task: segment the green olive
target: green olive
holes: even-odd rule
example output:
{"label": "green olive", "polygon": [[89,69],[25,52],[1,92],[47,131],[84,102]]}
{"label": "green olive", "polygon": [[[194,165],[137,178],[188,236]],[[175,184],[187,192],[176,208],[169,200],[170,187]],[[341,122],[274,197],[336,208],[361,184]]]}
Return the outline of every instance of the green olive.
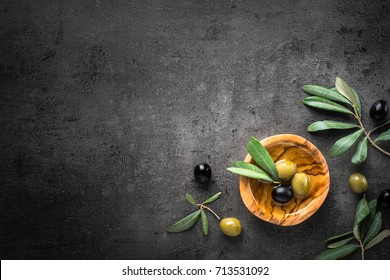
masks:
{"label": "green olive", "polygon": [[275,164],[277,169],[280,180],[284,181],[288,181],[293,177],[297,170],[297,167],[295,163],[289,160],[284,159],[284,160],[279,161]]}
{"label": "green olive", "polygon": [[301,198],[303,198],[307,196],[310,192],[311,187],[310,184],[310,178],[307,174],[303,173],[296,173],[293,177],[291,183],[292,188],[294,193],[296,197]]}
{"label": "green olive", "polygon": [[359,194],[364,192],[367,190],[368,184],[366,177],[360,173],[353,173],[349,178],[349,186],[352,192],[356,193],[360,193]]}
{"label": "green olive", "polygon": [[236,236],[240,235],[242,228],[241,221],[235,218],[225,218],[220,221],[220,228],[222,232],[226,235],[231,236]]}

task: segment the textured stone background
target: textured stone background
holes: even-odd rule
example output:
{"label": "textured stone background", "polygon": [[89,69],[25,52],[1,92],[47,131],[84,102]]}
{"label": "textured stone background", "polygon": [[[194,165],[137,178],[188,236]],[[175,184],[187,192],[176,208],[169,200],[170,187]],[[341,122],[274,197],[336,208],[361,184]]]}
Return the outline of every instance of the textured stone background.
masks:
{"label": "textured stone background", "polygon": [[[0,4],[0,92],[0,204],[1,214],[0,255],[3,259],[311,259],[324,249],[323,240],[332,235],[344,232],[351,227],[358,198],[347,189],[347,178],[352,171],[362,171],[370,182],[368,197],[374,199],[383,188],[389,188],[390,160],[373,149],[369,150],[369,160],[359,167],[350,163],[351,152],[341,158],[327,159],[331,173],[331,189],[325,202],[318,212],[305,222],[295,227],[283,228],[261,221],[247,211],[239,196],[238,177],[225,170],[232,161],[244,159],[245,145],[251,135],[261,138],[280,133],[295,133],[307,138],[325,153],[344,132],[310,134],[305,130],[310,122],[333,117],[327,113],[306,108],[301,102],[305,95],[299,87],[311,83],[331,87],[336,76],[342,77],[361,94],[366,125],[375,125],[368,117],[368,109],[376,99],[385,99],[390,103],[390,1],[384,1],[234,1],[220,0],[118,1],[42,1],[2,0]],[[232,239],[220,234],[216,220],[210,216],[210,235],[203,236],[199,225],[185,233],[167,234],[164,229],[192,209],[183,197],[188,191],[201,200],[218,191],[224,194],[212,207],[222,216],[235,216],[242,220],[244,230],[240,237]],[[199,188],[192,180],[194,164],[205,160],[212,166],[214,183],[208,189]],[[390,238],[366,254],[368,259],[390,259]],[[384,213],[384,225],[390,227],[390,211]],[[360,258],[357,252],[351,258]]]}

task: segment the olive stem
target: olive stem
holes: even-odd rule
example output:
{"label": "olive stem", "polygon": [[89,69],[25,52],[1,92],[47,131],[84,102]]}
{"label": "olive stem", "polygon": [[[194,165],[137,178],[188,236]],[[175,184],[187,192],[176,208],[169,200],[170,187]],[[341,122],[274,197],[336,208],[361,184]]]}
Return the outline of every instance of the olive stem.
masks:
{"label": "olive stem", "polygon": [[202,204],[198,204],[198,205],[201,209],[205,209],[212,213],[219,221],[220,219],[220,217],[210,208]]}
{"label": "olive stem", "polygon": [[282,183],[278,181],[269,181],[258,179],[259,182],[262,182],[275,184],[277,185]]}
{"label": "olive stem", "polygon": [[390,156],[390,153],[383,149],[379,146],[371,139],[370,134],[370,133],[379,128],[389,123],[390,122],[387,122],[375,128],[368,132],[367,131],[364,126],[361,119],[360,115],[358,113],[355,105],[352,105],[353,108],[355,113],[354,114],[354,115],[358,122],[360,127],[363,131],[365,133],[366,137],[373,147],[375,148],[384,154],[388,156]]}
{"label": "olive stem", "polygon": [[376,130],[386,125],[390,124],[390,120],[372,129],[368,132],[370,134]]}
{"label": "olive stem", "polygon": [[363,261],[365,258],[365,249],[363,244],[361,240],[359,240],[360,245],[361,249],[361,255]]}

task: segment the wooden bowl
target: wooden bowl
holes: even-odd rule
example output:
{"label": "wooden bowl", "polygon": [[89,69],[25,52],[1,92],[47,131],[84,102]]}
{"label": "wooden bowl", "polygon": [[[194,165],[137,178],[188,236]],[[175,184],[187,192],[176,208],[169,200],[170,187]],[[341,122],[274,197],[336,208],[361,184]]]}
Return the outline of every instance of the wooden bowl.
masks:
{"label": "wooden bowl", "polygon": [[[274,184],[260,181],[243,176],[240,176],[240,193],[243,201],[247,208],[256,216],[265,221],[283,226],[290,226],[298,224],[306,220],[317,211],[322,204],[328,194],[330,182],[330,177],[327,163],[321,152],[310,142],[304,138],[296,135],[288,134],[282,134],[269,137],[261,141],[263,145],[268,151],[275,162],[284,159],[290,160],[296,163],[297,167],[297,172],[303,172],[309,175],[311,183],[311,190],[309,194],[306,198],[301,199],[294,197],[290,203],[282,206],[275,203],[271,198],[271,194]],[[252,157],[248,154],[245,159],[246,162],[254,163]]]}

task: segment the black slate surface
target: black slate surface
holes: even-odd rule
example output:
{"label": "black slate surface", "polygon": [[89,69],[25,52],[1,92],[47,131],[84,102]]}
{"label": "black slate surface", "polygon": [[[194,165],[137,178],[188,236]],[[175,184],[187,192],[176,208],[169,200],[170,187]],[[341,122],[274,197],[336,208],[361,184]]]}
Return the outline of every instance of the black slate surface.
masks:
{"label": "black slate surface", "polygon": [[[2,259],[311,259],[324,249],[323,239],[350,229],[358,199],[346,186],[349,173],[361,171],[369,180],[368,198],[375,198],[383,188],[389,188],[390,159],[370,147],[368,160],[360,166],[350,164],[351,151],[341,158],[327,159],[331,174],[331,188],[325,203],[310,219],[294,227],[280,227],[261,221],[247,211],[239,196],[238,177],[225,170],[230,163],[244,158],[246,143],[251,135],[261,138],[280,133],[294,133],[309,139],[325,154],[344,132],[309,134],[306,130],[308,124],[317,120],[342,117],[306,108],[301,101],[306,96],[299,88],[306,83],[332,87],[336,76],[342,77],[360,93],[362,102],[364,122],[371,128],[375,123],[368,116],[370,104],[379,99],[390,101],[390,1],[229,1],[225,0],[113,1],[27,1],[3,0],[0,4],[0,115],[0,227],[0,255]],[[188,191],[201,200],[218,191],[224,193],[212,206],[222,217],[233,216],[241,219],[244,229],[240,237],[232,239],[220,234],[217,221],[210,216],[210,235],[203,236],[199,225],[185,233],[167,234],[165,228],[192,210],[183,197]],[[194,164],[207,161],[213,169],[213,183],[209,189],[199,188],[193,180]],[[367,259],[390,259],[390,238],[366,253]],[[388,210],[384,215],[384,226],[390,228],[390,215]],[[359,259],[358,252],[350,258]]]}

